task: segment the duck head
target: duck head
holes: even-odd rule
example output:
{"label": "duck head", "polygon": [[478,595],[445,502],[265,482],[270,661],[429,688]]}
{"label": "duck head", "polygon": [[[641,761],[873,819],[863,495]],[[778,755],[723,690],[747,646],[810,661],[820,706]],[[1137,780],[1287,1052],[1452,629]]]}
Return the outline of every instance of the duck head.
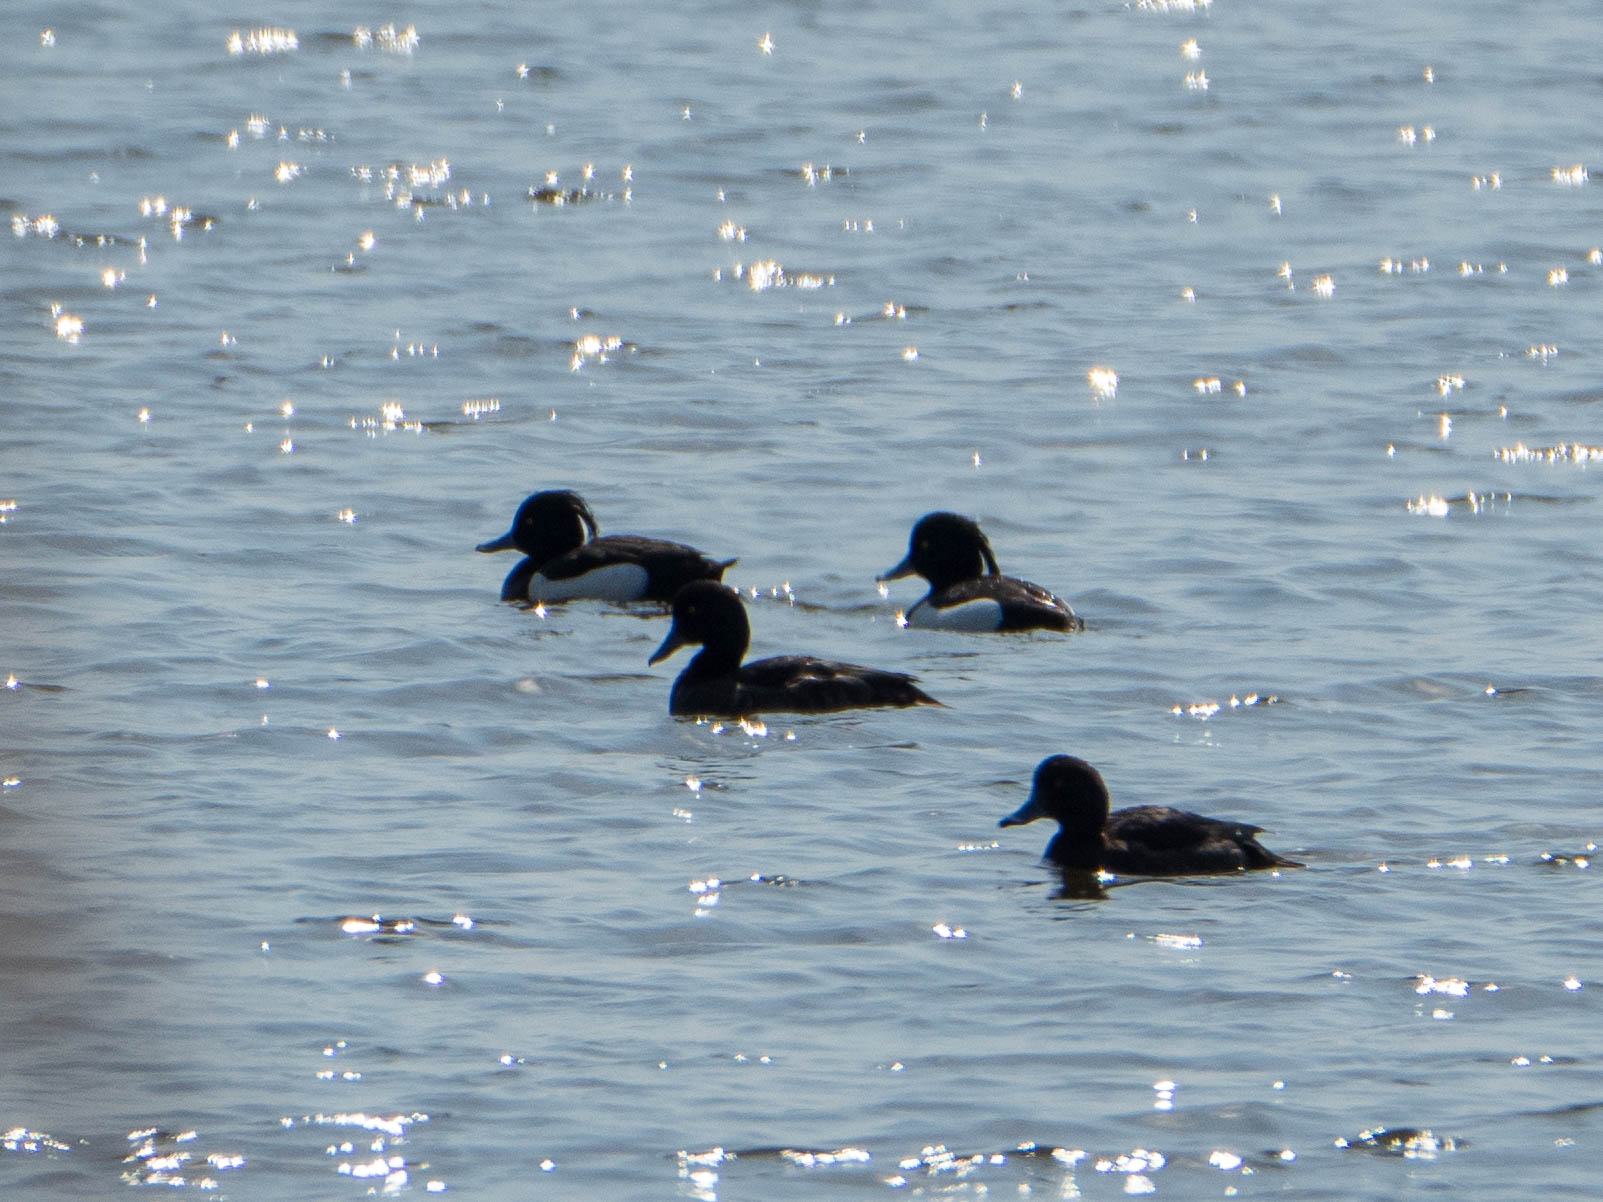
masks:
{"label": "duck head", "polygon": [[599,525],[588,505],[578,494],[570,490],[547,490],[530,495],[518,508],[511,528],[506,534],[478,545],[476,551],[487,553],[515,549],[543,564],[582,545],[600,533]]}
{"label": "duck head", "polygon": [[686,672],[731,671],[739,665],[749,644],[750,628],[744,605],[737,594],[724,584],[701,579],[687,584],[678,591],[672,604],[672,624],[667,636],[647,661],[654,666],[686,645],[702,645],[702,649]]}
{"label": "duck head", "polygon": [[937,590],[962,581],[1000,573],[991,545],[975,521],[954,513],[941,511],[925,515],[913,526],[908,552],[902,561],[876,579],[881,583],[915,574],[924,578]]}
{"label": "duck head", "polygon": [[1043,760],[1037,767],[1028,799],[1016,812],[1000,820],[999,825],[1005,827],[1026,824],[1042,818],[1055,819],[1071,838],[1093,838],[1099,836],[1108,819],[1110,804],[1108,789],[1099,772],[1083,759],[1068,755],[1054,755]]}

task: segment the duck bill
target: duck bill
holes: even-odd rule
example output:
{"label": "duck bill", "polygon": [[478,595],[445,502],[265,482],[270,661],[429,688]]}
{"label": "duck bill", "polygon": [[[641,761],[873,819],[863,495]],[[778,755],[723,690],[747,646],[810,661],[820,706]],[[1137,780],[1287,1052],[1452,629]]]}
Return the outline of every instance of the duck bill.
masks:
{"label": "duck bill", "polygon": [[1033,791],[1025,804],[1012,814],[1000,820],[999,826],[1006,827],[1026,824],[1048,815]]}
{"label": "duck bill", "polygon": [[904,560],[882,574],[876,577],[876,583],[882,583],[906,577],[914,574],[916,570],[912,562],[912,557],[910,553]]}
{"label": "duck bill", "polygon": [[676,629],[671,629],[658,649],[648,658],[648,665],[654,665],[669,657],[680,648],[686,645],[686,641],[680,636]]}
{"label": "duck bill", "polygon": [[504,535],[477,545],[476,551],[486,553],[492,553],[515,548],[513,532],[509,531]]}

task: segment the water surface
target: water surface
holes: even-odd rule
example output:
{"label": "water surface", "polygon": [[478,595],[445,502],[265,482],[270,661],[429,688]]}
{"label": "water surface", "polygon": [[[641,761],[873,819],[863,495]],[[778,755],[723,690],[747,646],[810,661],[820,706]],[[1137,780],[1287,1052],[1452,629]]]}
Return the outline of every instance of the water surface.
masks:
{"label": "water surface", "polygon": [[[983,1191],[1358,1198],[1588,1196],[1599,1160],[1598,959],[1587,927],[1598,770],[1597,248],[1590,7],[1347,3],[1308,10],[1236,1],[1083,6],[536,8],[486,1],[418,15],[294,3],[258,13],[23,5],[0,54],[0,200],[12,225],[0,291],[4,689],[0,1183],[26,1197],[73,1198],[151,1183],[241,1199],[386,1194],[734,1199]],[[738,562],[759,655],[804,650],[913,672],[949,708],[703,725],[669,719],[660,613],[590,604],[533,613],[495,602],[509,559],[472,553],[538,487],[577,488],[609,529],[676,537]],[[1097,763],[1120,803],[1171,802],[1257,823],[1305,872],[1119,885],[1101,902],[1055,898],[1040,825],[999,832],[1042,756],[1062,750]],[[976,516],[1006,569],[1055,589],[1088,620],[1084,635],[987,638],[898,629],[918,582],[873,586],[932,508]]]}

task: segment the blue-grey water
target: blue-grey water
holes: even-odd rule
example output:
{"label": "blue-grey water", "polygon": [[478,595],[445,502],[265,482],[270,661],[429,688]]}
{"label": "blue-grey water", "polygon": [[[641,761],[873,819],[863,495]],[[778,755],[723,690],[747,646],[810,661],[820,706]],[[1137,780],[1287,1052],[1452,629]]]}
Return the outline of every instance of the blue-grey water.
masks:
{"label": "blue-grey water", "polygon": [[[1603,984],[1591,842],[1599,836],[1603,217],[1593,3],[1189,3],[555,5],[482,0],[401,10],[291,0],[258,8],[19,2],[0,37],[0,676],[0,1194],[70,1200],[149,1186],[230,1198],[751,1199],[957,1195],[1594,1198],[1603,1159]],[[610,530],[676,537],[738,562],[759,655],[800,649],[913,672],[948,708],[717,724],[671,720],[659,612],[579,603],[537,614],[495,600],[512,557],[474,555],[529,491],[577,488]],[[1043,824],[998,831],[1043,755],[1063,750],[1100,766],[1118,803],[1171,802],[1255,823],[1306,871],[1121,885],[1103,901],[1054,899]],[[1080,636],[982,637],[899,629],[919,583],[872,581],[903,555],[913,519],[941,507],[978,517],[1006,569],[1055,589],[1087,619]]]}

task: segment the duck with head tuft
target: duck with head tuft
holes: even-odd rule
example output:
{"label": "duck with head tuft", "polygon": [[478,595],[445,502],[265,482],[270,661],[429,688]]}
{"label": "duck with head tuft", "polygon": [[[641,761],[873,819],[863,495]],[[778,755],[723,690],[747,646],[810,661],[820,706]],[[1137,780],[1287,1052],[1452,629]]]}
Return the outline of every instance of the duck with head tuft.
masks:
{"label": "duck with head tuft", "polygon": [[876,579],[881,583],[915,574],[930,582],[930,591],[904,615],[907,626],[969,631],[1081,630],[1084,624],[1066,603],[1038,584],[1002,575],[988,540],[975,521],[950,512],[933,512],[922,517],[913,528],[907,557]]}
{"label": "duck with head tuft", "polygon": [[601,535],[599,525],[587,503],[572,490],[547,490],[529,496],[520,506],[508,533],[476,546],[479,553],[516,549],[526,556],[504,580],[501,600],[534,603],[584,599],[616,601],[670,601],[681,586],[695,579],[717,580],[736,560],[714,561],[693,547],[671,541],[632,535]]}
{"label": "duck with head tuft", "polygon": [[1054,755],[1043,760],[1036,770],[1030,797],[1020,809],[999,822],[1004,827],[1028,823],[1040,818],[1054,819],[1061,828],[1046,848],[1045,856],[1066,872],[1101,872],[1140,876],[1202,875],[1257,869],[1304,867],[1263,847],[1255,838],[1262,828],[1248,824],[1216,819],[1164,806],[1142,805],[1110,813],[1110,796],[1102,776],[1085,760],[1066,755]]}
{"label": "duck with head tuft", "polygon": [[916,687],[915,678],[905,674],[800,655],[787,655],[742,663],[749,644],[750,629],[745,607],[738,595],[723,584],[697,580],[684,586],[673,599],[671,630],[647,662],[655,665],[686,645],[702,646],[676,680],[670,695],[669,712],[677,716],[738,717],[768,712],[826,712],[869,707],[941,704]]}

